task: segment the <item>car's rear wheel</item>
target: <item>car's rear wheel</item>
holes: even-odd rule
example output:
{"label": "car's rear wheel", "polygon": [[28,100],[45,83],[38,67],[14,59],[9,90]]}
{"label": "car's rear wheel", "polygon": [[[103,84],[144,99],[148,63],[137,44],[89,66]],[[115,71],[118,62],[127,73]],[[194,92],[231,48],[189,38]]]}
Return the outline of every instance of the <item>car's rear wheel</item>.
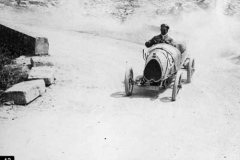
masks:
{"label": "car's rear wheel", "polygon": [[175,101],[179,92],[179,91],[182,87],[181,81],[182,79],[182,72],[180,71],[178,71],[176,76],[175,79],[172,92],[172,101]]}
{"label": "car's rear wheel", "polygon": [[128,96],[132,95],[133,87],[133,72],[132,68],[127,68],[125,74],[125,78],[124,82],[125,86],[125,90],[126,96]]}
{"label": "car's rear wheel", "polygon": [[194,59],[190,59],[187,66],[187,83],[191,83],[192,76],[195,70],[195,60]]}

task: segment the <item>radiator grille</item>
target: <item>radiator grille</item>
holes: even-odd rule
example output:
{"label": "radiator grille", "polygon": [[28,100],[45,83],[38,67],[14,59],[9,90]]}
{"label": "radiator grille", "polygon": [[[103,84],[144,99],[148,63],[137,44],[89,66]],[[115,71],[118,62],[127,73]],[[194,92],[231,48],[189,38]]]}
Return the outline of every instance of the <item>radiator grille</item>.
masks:
{"label": "radiator grille", "polygon": [[162,73],[160,65],[156,59],[152,59],[152,61],[151,59],[145,67],[144,72],[144,77],[148,80],[154,80],[155,82],[160,80],[161,76],[162,78]]}

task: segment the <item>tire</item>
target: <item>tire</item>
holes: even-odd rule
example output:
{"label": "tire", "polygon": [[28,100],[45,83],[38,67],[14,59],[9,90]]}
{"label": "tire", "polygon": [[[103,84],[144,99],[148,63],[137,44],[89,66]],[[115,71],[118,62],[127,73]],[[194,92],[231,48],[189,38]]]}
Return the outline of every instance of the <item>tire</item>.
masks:
{"label": "tire", "polygon": [[125,73],[125,78],[124,82],[125,86],[125,92],[126,96],[128,96],[132,95],[133,87],[133,82],[132,84],[133,80],[133,72],[132,68],[127,68],[126,72]]}
{"label": "tire", "polygon": [[192,76],[195,71],[195,59],[193,59],[192,62],[192,72],[191,74]]}
{"label": "tire", "polygon": [[182,87],[181,83],[182,77],[182,72],[180,71],[178,71],[176,76],[175,79],[172,92],[172,101],[176,101],[177,96],[179,91]]}
{"label": "tire", "polygon": [[195,70],[195,61],[193,58],[192,60],[190,59],[188,64],[187,67],[187,83],[191,83],[191,79],[193,74]]}

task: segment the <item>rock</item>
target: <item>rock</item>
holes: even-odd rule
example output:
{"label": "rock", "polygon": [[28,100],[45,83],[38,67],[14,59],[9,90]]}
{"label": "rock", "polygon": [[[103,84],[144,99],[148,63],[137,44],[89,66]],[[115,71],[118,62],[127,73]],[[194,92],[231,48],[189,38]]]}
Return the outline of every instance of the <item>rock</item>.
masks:
{"label": "rock", "polygon": [[20,56],[20,57],[15,59],[15,60],[12,61],[13,64],[26,65],[30,67],[30,68],[34,66],[34,62],[32,58],[24,56]]}
{"label": "rock", "polygon": [[20,3],[18,3],[22,6],[28,6],[29,4],[29,2],[27,1],[22,1],[24,0],[20,1]]}
{"label": "rock", "polygon": [[56,2],[52,1],[54,2],[51,2],[52,7],[53,6],[56,6]]}
{"label": "rock", "polygon": [[42,5],[46,2],[43,0],[29,0],[30,5],[31,4],[38,5]]}
{"label": "rock", "polygon": [[45,85],[48,86],[54,83],[55,78],[54,75],[54,69],[49,67],[33,67],[29,74],[28,79],[29,80],[39,79],[43,79],[45,81]]}
{"label": "rock", "polygon": [[37,80],[33,81],[27,81],[19,83],[8,89],[3,93],[3,98],[4,96],[5,101],[12,101],[15,103],[13,104],[25,105],[29,103],[44,93],[46,89],[45,86],[45,84],[43,80]]}

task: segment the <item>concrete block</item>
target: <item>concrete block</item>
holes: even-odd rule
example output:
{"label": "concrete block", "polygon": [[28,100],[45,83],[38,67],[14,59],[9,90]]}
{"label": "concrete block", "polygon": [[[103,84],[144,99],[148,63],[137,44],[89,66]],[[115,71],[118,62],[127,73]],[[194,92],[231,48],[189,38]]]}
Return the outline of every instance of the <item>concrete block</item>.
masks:
{"label": "concrete block", "polygon": [[54,65],[54,58],[49,56],[35,56],[33,57],[32,58],[34,63],[34,67],[43,67],[44,66],[49,67],[53,67]]}
{"label": "concrete block", "polygon": [[27,81],[19,83],[8,89],[3,93],[3,96],[6,101],[12,101],[15,103],[13,104],[25,105],[29,103],[44,93],[46,89],[45,84],[43,80],[37,80],[33,81]]}
{"label": "concrete block", "polygon": [[47,38],[41,37],[35,37],[35,55],[47,55],[48,53],[49,47],[49,43]]}
{"label": "concrete block", "polygon": [[30,72],[28,76],[28,80],[41,79],[43,79],[45,81],[45,85],[48,86],[54,83],[55,78],[54,75],[54,69],[49,67],[33,67]]}

